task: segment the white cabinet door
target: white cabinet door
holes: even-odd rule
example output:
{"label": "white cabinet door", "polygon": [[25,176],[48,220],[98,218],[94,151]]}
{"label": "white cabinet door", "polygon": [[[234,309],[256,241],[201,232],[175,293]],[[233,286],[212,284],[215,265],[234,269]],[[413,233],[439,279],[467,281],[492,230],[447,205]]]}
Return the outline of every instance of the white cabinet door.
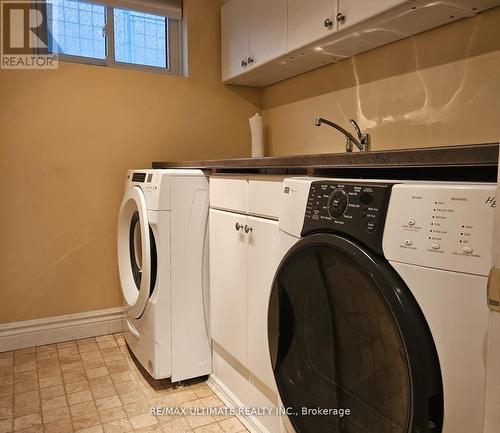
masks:
{"label": "white cabinet door", "polygon": [[[312,2],[309,0],[288,0],[287,39],[287,50],[291,51],[298,48],[313,42],[334,32],[337,26],[335,20],[337,0],[316,0]],[[325,20],[331,20],[332,24],[325,27]]]}
{"label": "white cabinet door", "polygon": [[379,0],[375,1],[371,0],[338,0],[338,12],[343,15],[343,20],[339,22],[338,31],[342,30],[374,16],[402,3],[407,3],[407,0]]}
{"label": "white cabinet door", "polygon": [[248,69],[245,65],[248,60],[249,54],[249,50],[250,12],[250,0],[230,0],[222,6],[221,13],[221,44],[222,66],[222,79],[223,81],[231,77],[238,75]]}
{"label": "white cabinet door", "polygon": [[286,53],[287,48],[286,41],[287,0],[250,0],[250,57],[252,62],[248,66],[256,66],[266,62]]}
{"label": "white cabinet door", "polygon": [[248,217],[248,225],[252,228],[251,235],[248,240],[248,369],[254,374],[272,390],[277,391],[271,365],[268,347],[267,320],[269,296],[273,279],[278,263],[279,233],[278,222],[254,217]]}
{"label": "white cabinet door", "polygon": [[209,218],[210,232],[210,285],[211,307],[211,330],[212,338],[230,354],[243,364],[247,366],[247,245],[243,229],[237,230],[236,223],[243,226],[247,223],[247,217],[233,213],[211,209]]}

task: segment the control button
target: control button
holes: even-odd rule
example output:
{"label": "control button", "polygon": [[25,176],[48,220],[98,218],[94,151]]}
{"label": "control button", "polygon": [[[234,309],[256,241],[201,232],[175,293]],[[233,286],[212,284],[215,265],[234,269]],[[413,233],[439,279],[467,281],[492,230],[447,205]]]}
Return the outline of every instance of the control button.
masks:
{"label": "control button", "polygon": [[367,216],[367,212],[363,211],[361,214],[362,217],[366,217]]}
{"label": "control button", "polygon": [[438,250],[440,249],[440,244],[438,243],[432,243],[431,247],[433,248],[431,249]]}
{"label": "control button", "polygon": [[331,217],[336,218],[336,219],[343,215],[347,208],[348,204],[348,196],[346,192],[342,189],[338,188],[332,192],[329,198],[328,207],[328,211]]}
{"label": "control button", "polygon": [[369,232],[373,232],[375,229],[375,223],[373,222],[369,222],[367,225],[367,231]]}
{"label": "control button", "polygon": [[471,254],[473,252],[473,248],[469,246],[465,246],[462,251],[466,254]]}
{"label": "control button", "polygon": [[360,195],[359,200],[361,204],[366,205],[370,204],[373,200],[373,196],[372,194],[368,192],[365,192]]}
{"label": "control button", "polygon": [[408,221],[408,225],[413,226],[417,223],[416,222],[415,219],[409,219]]}
{"label": "control button", "polygon": [[412,245],[412,241],[410,240],[405,240],[404,243],[406,246],[410,246]]}

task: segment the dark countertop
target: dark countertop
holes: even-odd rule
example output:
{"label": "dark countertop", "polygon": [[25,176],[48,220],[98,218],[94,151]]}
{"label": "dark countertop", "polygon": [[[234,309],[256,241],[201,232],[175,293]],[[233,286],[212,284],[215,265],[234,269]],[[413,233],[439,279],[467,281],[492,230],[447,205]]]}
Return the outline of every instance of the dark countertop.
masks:
{"label": "dark countertop", "polygon": [[[499,155],[499,143],[494,143],[486,144],[417,148],[398,150],[375,151],[365,152],[316,154],[254,158],[247,158],[189,161],[153,162],[153,168],[197,168],[219,173],[224,172],[235,173],[239,172],[286,173],[302,173],[313,174],[333,171],[342,173],[348,170],[365,171],[399,171],[407,169],[411,172],[418,173],[417,169],[449,171],[463,170],[469,168],[479,174],[489,167],[489,173],[485,180],[490,180],[496,173]],[[469,169],[469,177],[474,175]]]}

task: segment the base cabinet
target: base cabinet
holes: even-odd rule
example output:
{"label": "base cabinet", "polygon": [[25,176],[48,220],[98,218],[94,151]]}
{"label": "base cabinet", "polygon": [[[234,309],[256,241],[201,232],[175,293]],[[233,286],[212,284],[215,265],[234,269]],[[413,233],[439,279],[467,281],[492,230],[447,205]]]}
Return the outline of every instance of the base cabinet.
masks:
{"label": "base cabinet", "polygon": [[[271,220],[212,209],[210,209],[210,250],[211,330],[213,342],[213,373],[241,403],[248,407],[277,407],[277,391],[269,357],[267,330],[267,313],[270,290],[278,262],[279,237],[278,222]],[[280,433],[280,417],[274,415],[258,416],[256,421],[271,433]]]}
{"label": "base cabinet", "polygon": [[[232,400],[247,407],[263,407],[276,408],[278,404],[278,394],[271,365],[268,345],[267,322],[269,295],[279,259],[279,225],[277,219],[281,205],[282,176],[229,176],[220,175],[210,177],[210,204],[209,223],[210,245],[210,285],[211,327],[213,362],[213,374],[226,390]],[[251,421],[257,425],[257,430],[281,433],[281,417],[273,415],[257,416]]]}
{"label": "base cabinet", "polygon": [[211,298],[211,332],[213,340],[261,381],[271,390],[276,390],[269,356],[267,330],[267,310],[271,287],[278,260],[279,227],[277,221],[219,210],[210,209],[210,276]]}
{"label": "base cabinet", "polygon": [[212,338],[242,364],[247,366],[247,280],[247,245],[243,229],[247,221],[247,217],[235,213],[211,209],[209,215],[210,257],[210,276],[211,332]]}
{"label": "base cabinet", "polygon": [[[245,376],[241,372],[238,367],[232,364],[222,355],[216,350],[213,351],[213,374],[216,378],[215,381],[222,384],[223,392],[234,402],[242,406],[254,408],[266,407],[267,408],[278,407],[277,395],[270,398],[263,393]],[[270,433],[292,433],[292,430],[288,431],[282,429],[282,418],[273,414],[269,415],[256,415],[252,421],[256,428],[252,431],[266,431]]]}
{"label": "base cabinet", "polygon": [[252,230],[252,236],[248,247],[247,270],[247,316],[248,330],[247,334],[248,360],[248,369],[272,391],[277,392],[268,349],[267,319],[269,298],[274,275],[278,264],[279,236],[278,222],[254,217],[248,217],[248,223]]}

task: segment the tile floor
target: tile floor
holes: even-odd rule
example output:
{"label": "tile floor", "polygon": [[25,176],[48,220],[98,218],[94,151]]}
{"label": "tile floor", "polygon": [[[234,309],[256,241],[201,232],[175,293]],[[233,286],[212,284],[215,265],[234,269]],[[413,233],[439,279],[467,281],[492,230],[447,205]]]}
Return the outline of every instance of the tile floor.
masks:
{"label": "tile floor", "polygon": [[14,432],[23,433],[34,432],[57,433],[75,432],[82,433],[127,432],[210,433],[226,433],[246,432],[245,428],[237,418],[221,415],[154,416],[150,412],[150,407],[221,407],[223,403],[204,382],[198,380],[187,383],[181,388],[174,388],[169,380],[153,381],[131,355],[125,343],[123,334],[115,334],[37,347],[0,353],[0,433]]}

